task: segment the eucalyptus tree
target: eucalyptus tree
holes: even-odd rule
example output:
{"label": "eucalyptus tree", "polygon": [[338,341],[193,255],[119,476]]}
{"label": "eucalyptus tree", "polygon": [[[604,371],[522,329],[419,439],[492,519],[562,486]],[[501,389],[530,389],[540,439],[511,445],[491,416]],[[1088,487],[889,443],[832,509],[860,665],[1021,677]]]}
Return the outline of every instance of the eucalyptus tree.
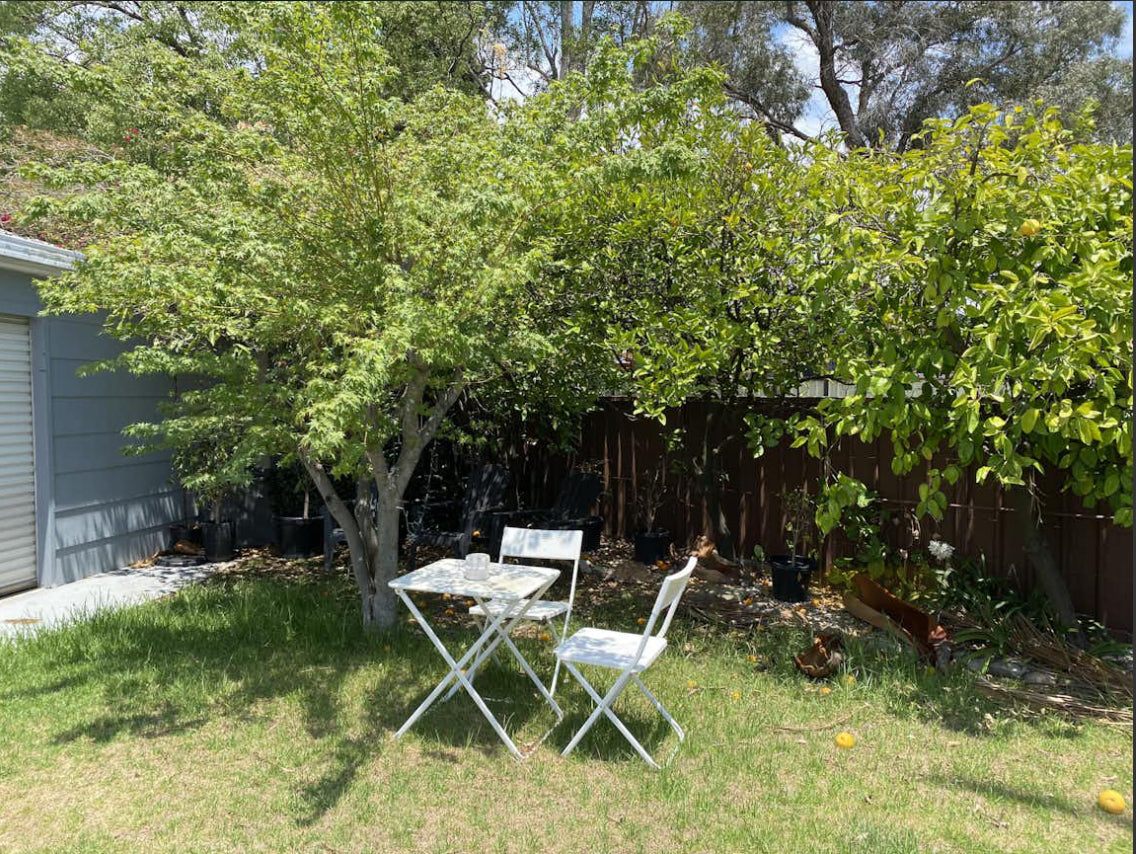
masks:
{"label": "eucalyptus tree", "polygon": [[[259,6],[244,33],[263,62],[255,68],[232,67],[164,54],[162,72],[141,85],[111,66],[89,70],[111,103],[134,104],[137,135],[130,132],[121,147],[65,169],[27,169],[55,190],[22,214],[84,222],[93,233],[86,260],[68,275],[41,285],[50,312],[106,312],[106,331],[133,344],[125,356],[98,367],[195,377],[156,422],[134,425],[131,433],[172,449],[190,488],[211,491],[247,481],[250,467],[266,454],[300,459],[347,538],[366,623],[386,627],[395,619],[395,601],[386,583],[397,573],[399,502],[421,456],[462,396],[494,397],[499,387],[551,394],[562,408],[590,405],[614,364],[593,317],[595,299],[570,286],[570,265],[562,248],[579,216],[582,186],[622,181],[623,174],[682,168],[683,155],[660,128],[681,123],[709,77],[694,74],[644,92],[630,84],[634,57],[610,48],[599,53],[592,74],[496,113],[478,96],[436,87],[409,101],[390,86],[397,77],[383,46],[383,28],[368,4],[286,4]],[[224,93],[215,109],[198,109],[172,94],[191,84]],[[332,485],[336,475],[355,481],[354,506],[340,498]],[[147,146],[148,156],[129,156],[133,146]]]}
{"label": "eucalyptus tree", "polygon": [[746,2],[742,0],[696,0],[580,2],[527,2],[499,3],[497,36],[509,50],[509,74],[520,71],[518,87],[523,93],[573,71],[586,72],[592,51],[604,35],[628,40],[651,34],[662,16],[677,11],[693,25],[675,46],[676,56],[686,66],[716,64],[725,74],[724,84],[732,103],[746,115],[766,125],[776,138],[817,139],[817,107],[809,98],[816,92],[848,146],[905,148],[927,118],[956,118],[978,103],[1028,104],[1038,97],[1074,116],[1091,100],[1099,104],[1094,138],[1130,142],[1132,118],[1132,60],[1118,55],[1127,12],[1117,4],[1090,0],[1025,2],[997,0],[884,0],[792,0],[788,2]]}
{"label": "eucalyptus tree", "polygon": [[965,2],[833,2],[829,0],[795,0],[783,4],[784,20],[809,48],[808,67],[850,147],[887,146],[904,150],[927,118],[956,118],[978,103],[1027,104],[1040,97],[1074,115],[1090,98],[1107,108],[1099,127],[1103,138],[1131,141],[1132,62],[1115,56],[1127,13],[1115,4],[1091,2],[1003,2],[984,0]]}

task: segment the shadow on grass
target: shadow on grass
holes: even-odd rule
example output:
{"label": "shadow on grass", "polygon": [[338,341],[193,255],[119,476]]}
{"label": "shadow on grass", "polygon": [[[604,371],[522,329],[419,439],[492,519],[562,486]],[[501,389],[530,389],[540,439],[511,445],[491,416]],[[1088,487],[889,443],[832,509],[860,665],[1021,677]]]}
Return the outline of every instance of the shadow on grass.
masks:
{"label": "shadow on grass", "polygon": [[[448,671],[446,664],[420,630],[406,626],[388,635],[370,635],[362,628],[354,586],[339,573],[326,574],[313,563],[309,570],[272,576],[258,567],[217,576],[164,601],[112,612],[99,612],[88,619],[22,642],[17,648],[20,678],[0,686],[0,702],[27,700],[39,705],[44,699],[64,694],[69,702],[56,705],[48,718],[50,742],[63,746],[83,740],[103,745],[119,739],[154,739],[191,732],[219,719],[258,722],[264,703],[286,698],[297,706],[305,732],[320,743],[321,757],[316,778],[297,779],[294,819],[301,825],[312,824],[336,805],[355,780],[384,751],[394,733]],[[461,691],[448,702],[433,706],[412,729],[431,755],[446,756],[455,748],[474,749],[486,755],[508,755],[494,731],[467,695]],[[507,703],[487,702],[511,735],[525,730],[543,711],[549,728],[556,720],[529,680],[504,651],[504,667],[490,663],[477,675],[476,688],[487,698],[517,698]],[[441,619],[441,601],[423,609],[450,652],[460,655],[478,634],[463,618]],[[521,648],[539,674],[551,668],[550,648]]]}
{"label": "shadow on grass", "polygon": [[1087,804],[1074,801],[1064,796],[1046,793],[1036,793],[995,781],[964,776],[935,774],[926,778],[931,782],[945,789],[963,789],[986,798],[998,799],[1071,816],[1083,816],[1092,809],[1102,819],[1117,824],[1130,830],[1133,824],[1132,816],[1124,814],[1109,814]]}

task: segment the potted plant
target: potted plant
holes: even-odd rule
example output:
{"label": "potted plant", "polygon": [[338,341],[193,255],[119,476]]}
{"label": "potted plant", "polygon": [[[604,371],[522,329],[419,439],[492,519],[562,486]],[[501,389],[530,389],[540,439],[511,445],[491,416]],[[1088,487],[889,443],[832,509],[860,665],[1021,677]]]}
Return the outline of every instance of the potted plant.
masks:
{"label": "potted plant", "polygon": [[312,515],[311,498],[311,484],[297,462],[289,464],[278,464],[266,476],[266,487],[274,510],[273,520],[276,546],[280,555],[287,558],[310,557],[321,553],[323,549],[323,518],[321,514]]}
{"label": "potted plant", "polygon": [[782,601],[795,602],[808,598],[808,587],[811,574],[816,568],[816,560],[807,554],[815,540],[815,499],[809,493],[805,485],[782,493],[783,508],[786,520],[785,528],[787,536],[786,544],[791,552],[787,555],[775,555],[768,558],[772,571],[772,590],[775,598]]}
{"label": "potted plant", "polygon": [[192,519],[188,494],[182,492],[182,521],[172,523],[169,527],[169,551],[175,551],[188,552],[192,550],[200,551],[202,544],[202,531],[199,523]]}
{"label": "potted plant", "polygon": [[200,523],[202,541],[205,557],[211,562],[231,560],[235,555],[235,526],[233,521],[223,518],[225,493],[219,489],[202,495],[203,501],[211,507],[208,518]]}
{"label": "potted plant", "polygon": [[666,499],[666,482],[665,469],[660,467],[644,476],[636,492],[635,510],[636,518],[636,532],[634,536],[634,559],[642,563],[651,565],[668,555],[672,541],[672,533],[657,524],[657,513]]}

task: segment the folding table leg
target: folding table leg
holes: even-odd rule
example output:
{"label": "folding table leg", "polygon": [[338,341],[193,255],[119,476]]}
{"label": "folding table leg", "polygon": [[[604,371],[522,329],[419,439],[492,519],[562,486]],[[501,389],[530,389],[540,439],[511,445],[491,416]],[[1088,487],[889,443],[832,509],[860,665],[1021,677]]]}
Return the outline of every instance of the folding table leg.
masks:
{"label": "folding table leg", "polygon": [[491,631],[496,631],[505,614],[491,622],[489,629],[481,635],[459,660],[455,661],[404,590],[396,590],[399,595],[451,669],[450,673],[441,681],[396,733],[396,738],[401,737],[421,716],[448,685],[451,678],[456,678],[466,691],[498,735],[513,754],[520,760],[524,757],[462,672],[462,668],[468,661],[488,639]]}
{"label": "folding table leg", "polygon": [[[495,636],[492,640],[478,655],[467,669],[467,677],[472,682],[482,664],[490,657],[497,659],[496,648],[501,642],[500,637]],[[443,699],[444,702],[450,700],[460,686],[455,682]],[[479,626],[485,632],[489,624],[488,617]],[[474,600],[484,608],[485,604],[481,599]]]}
{"label": "folding table leg", "polygon": [[[557,714],[558,721],[563,718],[563,712],[546,690],[508,636],[513,627],[523,616],[532,603],[551,586],[551,582],[543,588],[502,628],[502,623],[511,616],[507,610],[490,621],[481,635],[466,651],[459,661],[455,661],[404,590],[395,590],[449,666],[451,670],[398,731],[395,737],[401,737],[449,685],[451,679],[456,679],[455,690],[459,686],[463,687],[499,736],[517,759],[525,758],[486,705],[471,683],[472,676],[463,672],[463,668],[472,658],[476,663],[484,659],[480,649],[495,635],[490,652],[501,642],[506,643]],[[547,732],[539,741],[547,737]]]}
{"label": "folding table leg", "polygon": [[[533,671],[512,641],[509,635],[513,625],[523,618],[528,609],[548,590],[547,586],[533,596],[523,609],[517,612],[507,627],[498,629],[493,641],[479,653],[473,663],[467,670],[467,677],[472,681],[478,669],[491,655],[495,655],[497,647],[503,642],[509,648],[521,666],[559,717],[563,717],[563,713],[553,696],[554,689],[547,689]],[[458,684],[451,686],[444,700],[448,700],[458,691]],[[486,604],[480,600],[476,600],[484,609]]]}
{"label": "folding table leg", "polygon": [[552,707],[559,719],[563,717],[563,712],[549,691],[540,680],[516,647],[506,632],[500,632],[501,640],[512,651],[514,656],[545,699]]}

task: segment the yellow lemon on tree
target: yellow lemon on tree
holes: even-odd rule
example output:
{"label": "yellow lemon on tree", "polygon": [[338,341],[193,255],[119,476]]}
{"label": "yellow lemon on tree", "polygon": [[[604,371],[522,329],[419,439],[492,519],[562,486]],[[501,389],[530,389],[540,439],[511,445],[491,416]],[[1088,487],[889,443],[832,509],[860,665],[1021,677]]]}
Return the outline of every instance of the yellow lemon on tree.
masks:
{"label": "yellow lemon on tree", "polygon": [[1022,236],[1031,237],[1037,234],[1041,229],[1041,224],[1039,220],[1033,218],[1029,218],[1024,221],[1019,228],[1019,232]]}
{"label": "yellow lemon on tree", "polygon": [[1118,792],[1114,790],[1103,790],[1098,797],[1098,803],[1101,809],[1112,814],[1120,814],[1125,811],[1126,805],[1123,796]]}
{"label": "yellow lemon on tree", "polygon": [[849,732],[839,732],[835,738],[835,742],[836,746],[842,749],[849,749],[853,747],[855,743],[855,738]]}

